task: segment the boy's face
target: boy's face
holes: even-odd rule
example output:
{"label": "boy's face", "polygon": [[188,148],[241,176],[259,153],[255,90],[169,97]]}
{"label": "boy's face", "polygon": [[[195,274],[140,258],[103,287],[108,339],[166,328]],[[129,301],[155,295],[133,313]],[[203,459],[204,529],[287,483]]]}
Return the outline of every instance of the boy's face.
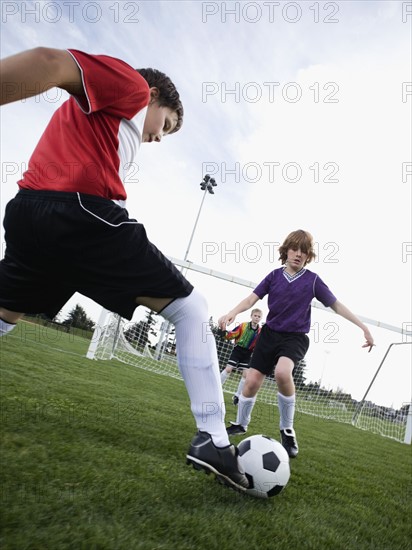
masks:
{"label": "boy's face", "polygon": [[254,312],[251,317],[252,322],[255,324],[259,324],[259,323],[261,319],[261,313],[259,312]]}
{"label": "boy's face", "polygon": [[307,264],[308,254],[304,252],[299,248],[294,249],[290,248],[287,252],[287,265],[293,270],[297,271],[301,269]]}
{"label": "boy's face", "polygon": [[177,113],[170,108],[164,106],[160,107],[157,100],[156,88],[151,88],[151,98],[148,107],[143,129],[142,141],[145,143],[160,142],[162,138],[172,132],[176,126],[178,119]]}

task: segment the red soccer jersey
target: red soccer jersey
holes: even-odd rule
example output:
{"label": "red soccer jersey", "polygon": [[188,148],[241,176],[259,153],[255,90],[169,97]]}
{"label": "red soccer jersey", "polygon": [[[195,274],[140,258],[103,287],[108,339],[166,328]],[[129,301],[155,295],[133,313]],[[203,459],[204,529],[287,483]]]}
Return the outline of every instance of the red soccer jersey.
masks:
{"label": "red soccer jersey", "polygon": [[37,190],[48,190],[70,192],[79,192],[117,200],[126,200],[126,193],[122,179],[134,160],[142,139],[143,126],[149,100],[149,87],[145,79],[134,69],[126,63],[115,58],[103,55],[91,55],[75,50],[68,50],[80,68],[86,97],[71,96],[54,114],[39,141],[30,159],[27,170],[18,184],[21,188]]}

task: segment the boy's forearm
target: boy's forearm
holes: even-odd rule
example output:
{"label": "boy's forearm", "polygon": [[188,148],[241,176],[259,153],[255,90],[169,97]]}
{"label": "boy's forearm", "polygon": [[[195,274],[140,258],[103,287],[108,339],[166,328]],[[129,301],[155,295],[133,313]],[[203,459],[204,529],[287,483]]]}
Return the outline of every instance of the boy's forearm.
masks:
{"label": "boy's forearm", "polygon": [[230,312],[219,319],[219,327],[225,329],[227,325],[232,323],[236,317],[238,313],[245,311],[254,305],[260,298],[255,294],[253,293],[243,300],[233,309]]}
{"label": "boy's forearm", "polygon": [[236,305],[230,312],[230,314],[234,317],[235,317],[239,314],[247,310],[248,308],[246,304],[245,306],[245,300],[243,300],[243,301]]}
{"label": "boy's forearm", "polygon": [[368,328],[356,315],[351,312],[348,308],[338,301],[336,301],[331,307],[335,312],[354,324],[359,327],[363,331],[366,341],[362,347],[365,348],[369,348],[369,352],[373,349],[374,345],[374,339]]}
{"label": "boy's forearm", "polygon": [[349,321],[356,325],[363,330],[366,330],[367,328],[360,320],[357,316],[350,311],[345,305],[338,301],[336,301],[331,307],[335,312]]}
{"label": "boy's forearm", "polygon": [[238,314],[248,310],[249,309],[257,302],[259,298],[254,294],[253,293],[243,300],[236,306],[230,312],[236,316],[238,315]]}
{"label": "boy's forearm", "polygon": [[71,93],[82,94],[83,90],[80,71],[72,57],[67,51],[47,48],[36,48],[9,57],[2,60],[0,65],[1,85],[1,105],[3,105],[40,94],[56,86],[64,89]]}

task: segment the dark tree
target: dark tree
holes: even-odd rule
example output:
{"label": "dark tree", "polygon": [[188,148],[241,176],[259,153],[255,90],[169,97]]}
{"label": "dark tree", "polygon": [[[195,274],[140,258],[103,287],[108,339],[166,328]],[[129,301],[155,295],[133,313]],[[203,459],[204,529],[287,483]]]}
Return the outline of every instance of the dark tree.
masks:
{"label": "dark tree", "polygon": [[155,316],[155,312],[151,310],[146,313],[146,322],[148,326],[148,334],[152,335],[157,338],[157,331],[155,330],[155,326],[157,321],[154,316]]}
{"label": "dark tree", "polygon": [[135,346],[143,349],[149,342],[149,335],[157,336],[157,332],[154,328],[156,321],[153,311],[147,311],[145,319],[133,324],[125,330],[124,334],[129,343],[134,344]]}
{"label": "dark tree", "polygon": [[87,316],[86,312],[83,307],[77,304],[69,313],[65,320],[61,323],[64,325],[73,327],[78,328],[84,330],[93,330],[95,324],[93,320]]}

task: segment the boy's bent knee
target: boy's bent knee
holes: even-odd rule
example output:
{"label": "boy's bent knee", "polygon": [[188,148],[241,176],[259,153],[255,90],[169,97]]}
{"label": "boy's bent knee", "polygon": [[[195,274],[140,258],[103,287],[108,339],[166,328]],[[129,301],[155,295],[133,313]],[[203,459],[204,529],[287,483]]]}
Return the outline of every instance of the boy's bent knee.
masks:
{"label": "boy's bent knee", "polygon": [[7,309],[3,307],[0,307],[0,319],[4,321],[6,323],[14,325],[24,316],[24,313],[12,311]]}
{"label": "boy's bent knee", "polygon": [[176,323],[184,319],[193,322],[199,321],[203,323],[208,321],[208,306],[205,297],[194,288],[193,291],[186,297],[176,299],[165,308],[161,313],[161,315],[171,322]]}
{"label": "boy's bent knee", "polygon": [[17,323],[9,323],[4,320],[0,318],[0,337],[4,336],[10,332],[15,328],[16,324]]}
{"label": "boy's bent knee", "polygon": [[287,371],[281,371],[283,372],[275,373],[275,379],[277,384],[280,385],[288,384],[292,382],[293,382],[293,378],[292,373],[291,373]]}

